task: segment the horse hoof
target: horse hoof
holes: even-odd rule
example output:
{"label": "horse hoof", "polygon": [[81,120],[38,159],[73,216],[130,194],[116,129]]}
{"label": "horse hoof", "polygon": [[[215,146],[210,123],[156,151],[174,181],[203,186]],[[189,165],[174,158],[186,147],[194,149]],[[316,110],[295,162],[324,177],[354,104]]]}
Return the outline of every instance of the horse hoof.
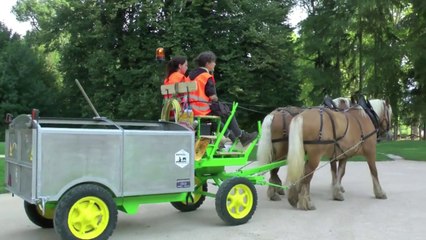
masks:
{"label": "horse hoof", "polygon": [[289,197],[288,202],[289,202],[291,206],[296,208],[297,206],[297,200],[293,199],[290,199]]}
{"label": "horse hoof", "polygon": [[291,186],[293,187],[290,187],[287,194],[288,194],[288,202],[289,202],[291,206],[296,207],[297,207],[298,200],[299,200],[297,188],[295,186]]}
{"label": "horse hoof", "polygon": [[299,201],[297,204],[297,208],[303,210],[316,210],[316,207],[310,202],[305,202],[303,203]]}
{"label": "horse hoof", "polygon": [[267,191],[267,195],[270,200],[273,201],[280,201],[281,199],[273,187],[269,187]]}
{"label": "horse hoof", "polygon": [[334,196],[334,198],[332,199],[339,201],[344,201],[344,199],[343,195],[340,194],[339,196]]}
{"label": "horse hoof", "polygon": [[277,189],[277,193],[280,195],[285,195],[285,193],[283,189],[279,189],[278,191]]}
{"label": "horse hoof", "polygon": [[281,198],[276,194],[271,197],[270,198],[271,201],[281,201]]}
{"label": "horse hoof", "polygon": [[387,199],[387,195],[384,193],[380,195],[376,195],[376,198],[379,199]]}

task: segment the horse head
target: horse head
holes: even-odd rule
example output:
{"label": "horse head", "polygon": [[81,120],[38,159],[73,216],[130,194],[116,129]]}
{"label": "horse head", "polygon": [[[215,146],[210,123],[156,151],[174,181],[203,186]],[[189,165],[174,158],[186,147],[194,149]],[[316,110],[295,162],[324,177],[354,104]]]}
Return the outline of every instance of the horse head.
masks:
{"label": "horse head", "polygon": [[392,110],[391,106],[386,100],[378,99],[373,99],[369,101],[373,109],[376,113],[379,119],[379,134],[389,134],[391,127]]}

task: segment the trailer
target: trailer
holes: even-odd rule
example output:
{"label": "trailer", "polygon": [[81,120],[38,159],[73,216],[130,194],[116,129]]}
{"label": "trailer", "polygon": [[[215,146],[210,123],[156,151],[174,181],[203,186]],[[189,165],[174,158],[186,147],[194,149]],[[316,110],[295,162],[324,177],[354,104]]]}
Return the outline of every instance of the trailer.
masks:
{"label": "trailer", "polygon": [[[89,119],[41,118],[36,110],[29,114],[23,114],[11,119],[6,133],[5,156],[6,163],[5,174],[7,189],[13,194],[23,199],[25,212],[33,223],[43,228],[54,228],[62,239],[108,239],[116,227],[118,210],[132,215],[138,212],[139,205],[169,202],[177,209],[184,212],[193,211],[199,208],[207,197],[214,197],[217,215],[227,224],[236,225],[245,223],[251,219],[257,207],[257,195],[255,185],[267,185],[281,187],[267,182],[264,177],[265,172],[284,165],[284,161],[246,169],[249,157],[255,146],[258,139],[254,141],[244,150],[238,150],[234,145],[226,149],[220,148],[220,142],[230,122],[230,118],[235,114],[238,104],[234,103],[230,117],[221,127],[219,118],[210,117],[209,121],[217,121],[219,126],[213,135],[205,136],[200,133],[201,123],[196,131],[184,125],[169,121],[115,121],[99,116]],[[216,194],[208,191],[208,184],[219,186]],[[227,166],[240,166],[240,170],[229,172],[225,171]],[[206,119],[198,118],[200,123]]]}

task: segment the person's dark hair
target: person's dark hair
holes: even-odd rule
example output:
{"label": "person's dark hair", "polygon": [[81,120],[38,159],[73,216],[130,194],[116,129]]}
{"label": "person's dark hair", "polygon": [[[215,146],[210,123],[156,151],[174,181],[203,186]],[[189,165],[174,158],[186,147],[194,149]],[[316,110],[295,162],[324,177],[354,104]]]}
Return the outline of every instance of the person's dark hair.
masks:
{"label": "person's dark hair", "polygon": [[177,56],[175,57],[174,57],[168,62],[167,67],[167,77],[169,77],[172,73],[176,72],[179,68],[179,64],[180,65],[184,64],[187,60],[187,58],[183,56]]}
{"label": "person's dark hair", "polygon": [[200,67],[205,67],[207,63],[211,62],[215,62],[216,60],[216,55],[211,51],[207,51],[200,53],[195,60],[196,64]]}

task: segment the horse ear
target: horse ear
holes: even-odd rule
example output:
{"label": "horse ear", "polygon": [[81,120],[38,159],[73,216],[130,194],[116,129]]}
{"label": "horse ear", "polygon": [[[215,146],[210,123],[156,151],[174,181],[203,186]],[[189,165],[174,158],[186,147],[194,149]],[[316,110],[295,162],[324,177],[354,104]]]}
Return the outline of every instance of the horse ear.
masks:
{"label": "horse ear", "polygon": [[355,96],[353,94],[350,98],[350,101],[352,104],[356,104],[357,103],[356,100]]}

